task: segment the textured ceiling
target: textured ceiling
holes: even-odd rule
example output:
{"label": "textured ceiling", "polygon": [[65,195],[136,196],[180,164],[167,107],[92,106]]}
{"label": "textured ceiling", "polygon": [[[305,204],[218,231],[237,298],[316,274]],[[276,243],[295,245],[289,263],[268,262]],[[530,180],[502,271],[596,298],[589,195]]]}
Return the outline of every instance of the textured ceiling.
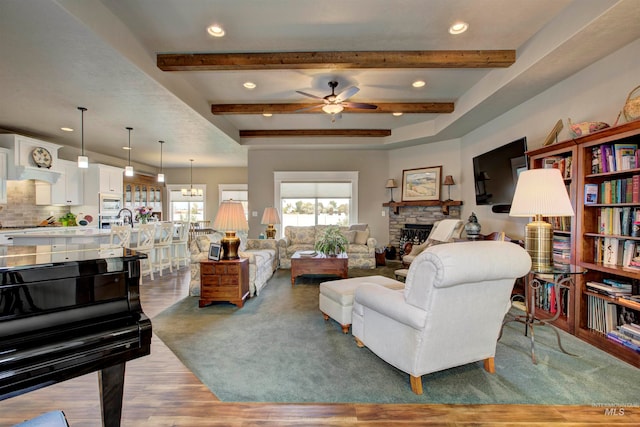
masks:
{"label": "textured ceiling", "polygon": [[[159,140],[164,140],[164,167],[186,167],[194,157],[194,166],[246,166],[248,149],[276,147],[374,148],[389,149],[459,137],[612,52],[640,37],[640,9],[636,0],[398,0],[323,0],[229,0],[207,1],[155,0],[3,0],[0,4],[0,87],[3,99],[0,105],[0,128],[37,136],[55,143],[80,147],[79,133],[61,133],[60,126],[79,127],[80,115],[76,107],[85,106],[85,147],[90,151],[126,159],[127,126],[132,126],[132,160],[154,166],[159,163]],[[516,50],[516,62],[508,68],[346,69],[207,71],[163,72],[156,66],[157,53],[216,53],[447,50],[500,50]],[[338,91],[355,84],[361,90],[349,100],[356,102],[454,102],[454,113],[402,115],[345,113],[333,123],[327,114],[223,115],[212,115],[211,104],[296,103],[314,101],[299,94],[297,90],[321,96],[329,94],[329,80],[339,81]],[[266,138],[239,138],[240,130],[292,130],[389,129],[392,135],[380,138],[306,137]],[[466,33],[454,37],[446,31],[455,20],[464,20],[471,26]],[[212,23],[220,23],[228,33],[222,38],[209,37],[205,28]],[[409,84],[419,78],[428,84],[417,90]],[[258,87],[249,91],[241,85],[246,81],[254,81]]]}

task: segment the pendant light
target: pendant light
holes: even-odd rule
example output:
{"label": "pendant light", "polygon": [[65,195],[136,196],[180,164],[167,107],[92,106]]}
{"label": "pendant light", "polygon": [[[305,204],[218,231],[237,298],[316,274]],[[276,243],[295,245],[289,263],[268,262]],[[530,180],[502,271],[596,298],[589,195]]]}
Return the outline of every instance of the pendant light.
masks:
{"label": "pendant light", "polygon": [[134,176],[134,171],[132,166],[131,165],[131,135],[131,131],[134,129],[131,127],[127,127],[126,129],[127,129],[129,134],[128,149],[128,166],[125,167],[125,176],[131,177]]}
{"label": "pendant light", "polygon": [[203,195],[203,190],[201,189],[193,188],[193,159],[190,159],[191,164],[190,169],[190,187],[189,189],[183,188],[181,191],[182,196],[191,197],[202,197]]}
{"label": "pendant light", "polygon": [[84,116],[84,112],[88,109],[84,107],[77,107],[77,109],[81,111],[81,154],[77,160],[78,164],[78,168],[88,168],[88,157],[84,153],[84,122],[83,118]]}
{"label": "pendant light", "polygon": [[157,177],[157,181],[162,183],[165,182],[165,177],[163,171],[162,152],[162,148],[164,143],[165,142],[161,140],[159,141],[160,145],[160,172]]}

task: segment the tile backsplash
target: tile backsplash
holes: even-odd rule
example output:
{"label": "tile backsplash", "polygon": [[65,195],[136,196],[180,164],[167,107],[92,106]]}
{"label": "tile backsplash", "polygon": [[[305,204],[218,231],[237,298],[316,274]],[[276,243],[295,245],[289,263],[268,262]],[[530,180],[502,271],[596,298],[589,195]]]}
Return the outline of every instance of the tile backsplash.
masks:
{"label": "tile backsplash", "polygon": [[69,206],[39,206],[35,204],[35,180],[26,180],[24,181],[7,181],[7,205],[0,205],[0,224],[5,227],[35,226],[50,216],[54,216],[57,219],[70,211]]}

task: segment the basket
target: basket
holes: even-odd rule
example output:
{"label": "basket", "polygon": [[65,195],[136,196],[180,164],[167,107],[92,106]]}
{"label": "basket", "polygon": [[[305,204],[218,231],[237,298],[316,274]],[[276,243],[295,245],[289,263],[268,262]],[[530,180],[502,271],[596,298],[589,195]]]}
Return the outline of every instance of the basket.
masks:
{"label": "basket", "polygon": [[610,127],[607,123],[601,122],[585,122],[574,124],[569,117],[568,121],[571,138],[575,138],[587,135],[594,132]]}
{"label": "basket", "polygon": [[627,98],[626,102],[623,108],[623,112],[626,120],[631,121],[640,118],[640,95],[633,97],[634,93],[640,90],[640,86],[635,87],[629,94]]}

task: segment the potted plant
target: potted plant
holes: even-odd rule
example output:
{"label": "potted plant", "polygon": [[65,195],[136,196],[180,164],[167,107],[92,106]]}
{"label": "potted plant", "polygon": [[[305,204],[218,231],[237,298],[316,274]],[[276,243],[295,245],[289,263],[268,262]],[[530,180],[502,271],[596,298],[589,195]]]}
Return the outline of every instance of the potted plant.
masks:
{"label": "potted plant", "polygon": [[341,232],[338,226],[333,225],[325,228],[325,229],[321,237],[316,241],[314,249],[328,256],[335,256],[338,254],[347,250],[348,242],[346,238]]}

